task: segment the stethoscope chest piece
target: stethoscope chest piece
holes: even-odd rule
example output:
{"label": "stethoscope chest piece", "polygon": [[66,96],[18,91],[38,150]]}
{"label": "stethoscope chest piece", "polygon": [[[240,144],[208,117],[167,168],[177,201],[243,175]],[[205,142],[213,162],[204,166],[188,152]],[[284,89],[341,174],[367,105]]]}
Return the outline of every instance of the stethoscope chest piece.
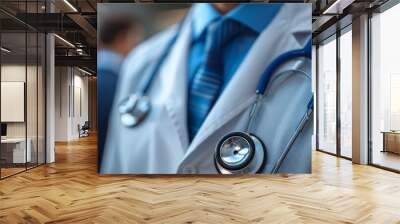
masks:
{"label": "stethoscope chest piece", "polygon": [[124,101],[119,105],[119,110],[121,117],[121,121],[124,126],[129,127],[134,127],[141,123],[146,117],[149,113],[151,108],[151,104],[149,98],[145,96],[141,96],[136,94],[132,94]]}
{"label": "stethoscope chest piece", "polygon": [[234,132],[227,135],[220,140],[217,146],[215,153],[215,161],[216,167],[219,172],[223,174],[247,174],[256,173],[260,171],[263,167],[266,155],[266,151],[265,147],[260,139],[254,135],[243,132]]}

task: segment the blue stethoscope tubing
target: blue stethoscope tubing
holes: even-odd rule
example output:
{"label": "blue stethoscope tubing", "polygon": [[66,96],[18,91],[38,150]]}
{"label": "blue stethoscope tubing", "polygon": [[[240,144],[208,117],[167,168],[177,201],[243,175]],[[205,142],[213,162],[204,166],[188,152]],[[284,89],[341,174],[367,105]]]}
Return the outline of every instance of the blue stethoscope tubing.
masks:
{"label": "blue stethoscope tubing", "polygon": [[261,78],[257,86],[256,94],[259,94],[264,95],[265,92],[270,79],[276,70],[278,68],[283,64],[286,62],[296,58],[300,58],[303,57],[311,59],[311,40],[309,40],[305,46],[301,49],[297,49],[286,52],[282,54],[272,61],[273,62],[269,65],[261,76]]}

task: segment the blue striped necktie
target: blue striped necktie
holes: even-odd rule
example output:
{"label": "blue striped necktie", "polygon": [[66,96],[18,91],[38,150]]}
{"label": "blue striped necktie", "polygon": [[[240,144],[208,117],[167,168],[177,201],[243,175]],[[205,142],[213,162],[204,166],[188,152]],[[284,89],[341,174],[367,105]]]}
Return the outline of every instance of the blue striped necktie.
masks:
{"label": "blue striped necktie", "polygon": [[234,21],[225,19],[223,19],[213,23],[208,27],[205,42],[205,54],[204,63],[199,67],[195,73],[190,86],[189,85],[188,108],[188,120],[189,138],[192,140],[200,128],[217,99],[222,90],[223,82],[223,51],[225,44],[242,31],[242,26]]}

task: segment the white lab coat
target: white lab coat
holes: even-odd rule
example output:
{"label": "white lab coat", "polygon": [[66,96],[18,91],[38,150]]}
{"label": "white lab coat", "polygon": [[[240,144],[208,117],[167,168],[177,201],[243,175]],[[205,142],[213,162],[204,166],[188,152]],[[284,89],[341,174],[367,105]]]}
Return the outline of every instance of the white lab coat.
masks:
{"label": "white lab coat", "polygon": [[[138,89],[149,76],[166,44],[177,31],[175,27],[161,33],[142,44],[127,58],[124,64],[110,121],[109,130],[100,170],[104,174],[157,174],[190,173],[213,174],[217,173],[214,163],[214,150],[219,140],[225,135],[233,131],[243,131],[247,123],[250,109],[255,100],[255,90],[262,73],[274,58],[289,50],[302,48],[311,37],[311,7],[306,4],[284,4],[272,23],[261,33],[214,106],[190,145],[187,130],[187,105],[188,85],[187,64],[191,32],[191,27],[188,21],[184,23],[178,38],[162,65],[157,76],[153,81],[148,94],[152,103],[152,110],[144,122],[134,128],[126,127],[121,123],[117,105]],[[296,59],[283,65],[279,70],[302,69],[309,75],[289,73],[273,76],[268,86],[257,116],[255,128],[252,132],[262,139],[267,148],[266,166],[262,172],[269,173],[306,111],[308,102],[312,96],[311,87],[311,61],[307,59],[301,60]],[[297,173],[311,173],[311,138],[313,125],[311,120],[297,139],[278,172]]]}

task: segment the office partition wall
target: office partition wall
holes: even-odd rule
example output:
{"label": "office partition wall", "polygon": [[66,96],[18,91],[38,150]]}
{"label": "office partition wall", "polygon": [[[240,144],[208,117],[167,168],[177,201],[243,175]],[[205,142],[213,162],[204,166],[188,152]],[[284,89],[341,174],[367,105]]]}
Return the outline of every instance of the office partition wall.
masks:
{"label": "office partition wall", "polygon": [[[46,55],[45,48],[45,34],[24,22],[27,21],[25,17],[28,13],[36,13],[43,12],[43,1],[23,1],[13,2],[5,1],[0,3],[1,10],[0,13],[0,39],[1,55],[0,59],[1,103],[0,109],[2,113],[0,117],[2,129],[2,134],[0,148],[0,179],[4,178],[37,166],[41,164],[45,163],[45,62]],[[9,13],[6,9],[12,7],[17,13]]]}
{"label": "office partition wall", "polygon": [[370,86],[370,139],[371,143],[370,156],[370,163],[375,165],[394,170],[400,171],[400,65],[399,61],[400,43],[399,45],[400,35],[398,21],[400,21],[400,3],[385,11],[374,14],[371,19],[371,63]]}
{"label": "office partition wall", "polygon": [[2,177],[8,176],[26,170],[26,164],[30,162],[31,154],[30,141],[27,145],[27,139],[26,132],[27,128],[26,123],[26,108],[25,104],[26,100],[26,79],[27,69],[26,60],[27,56],[26,47],[26,32],[2,32],[1,37],[2,54],[1,59],[1,101],[1,122],[5,129],[3,132],[0,146],[1,154],[1,173]]}

